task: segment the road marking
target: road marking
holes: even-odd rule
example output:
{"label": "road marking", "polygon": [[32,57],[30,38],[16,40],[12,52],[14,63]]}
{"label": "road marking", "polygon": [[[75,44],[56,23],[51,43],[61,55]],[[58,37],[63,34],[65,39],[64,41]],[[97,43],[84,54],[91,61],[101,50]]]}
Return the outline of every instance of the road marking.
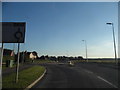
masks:
{"label": "road marking", "polygon": [[93,72],[88,70],[81,67],[79,67],[79,68],[88,73],[94,74],[93,73]]}
{"label": "road marking", "polygon": [[111,85],[116,88],[119,88],[117,86],[111,83],[103,78],[99,76],[96,77],[98,78]]}
{"label": "road marking", "polygon": [[84,70],[85,72],[93,74],[91,73],[94,73],[85,69]]}
{"label": "road marking", "polygon": [[101,77],[96,75],[95,73],[90,71],[86,69],[80,68],[82,69],[86,72],[88,73],[95,74],[97,78],[101,79],[102,80],[107,83],[116,88],[119,88],[117,86],[111,83],[105,79]]}

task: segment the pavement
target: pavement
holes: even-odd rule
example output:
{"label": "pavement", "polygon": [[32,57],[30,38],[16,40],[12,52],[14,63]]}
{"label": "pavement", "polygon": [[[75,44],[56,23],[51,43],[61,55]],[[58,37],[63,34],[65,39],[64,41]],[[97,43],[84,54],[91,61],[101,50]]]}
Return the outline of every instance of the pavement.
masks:
{"label": "pavement", "polygon": [[108,64],[104,64],[90,63],[78,63],[74,65],[76,66],[72,66],[72,67],[65,63],[52,63],[54,64],[50,63],[52,64],[44,64],[43,67],[44,65],[47,69],[47,72],[42,80],[41,80],[30,89],[37,88],[118,88],[118,71],[119,71],[116,67],[116,66]]}

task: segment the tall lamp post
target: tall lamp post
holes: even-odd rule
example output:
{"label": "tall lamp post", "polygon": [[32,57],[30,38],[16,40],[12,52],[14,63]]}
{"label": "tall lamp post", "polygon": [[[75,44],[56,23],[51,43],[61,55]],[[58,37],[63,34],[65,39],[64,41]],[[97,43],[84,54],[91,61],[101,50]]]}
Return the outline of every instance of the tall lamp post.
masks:
{"label": "tall lamp post", "polygon": [[112,25],[113,35],[113,39],[114,49],[115,59],[116,65],[118,63],[117,59],[116,46],[115,37],[114,28],[114,24],[110,22],[111,23],[105,23],[108,25]]}
{"label": "tall lamp post", "polygon": [[87,44],[86,40],[81,40],[84,42],[85,42],[86,54],[86,59],[88,63],[87,52]]}

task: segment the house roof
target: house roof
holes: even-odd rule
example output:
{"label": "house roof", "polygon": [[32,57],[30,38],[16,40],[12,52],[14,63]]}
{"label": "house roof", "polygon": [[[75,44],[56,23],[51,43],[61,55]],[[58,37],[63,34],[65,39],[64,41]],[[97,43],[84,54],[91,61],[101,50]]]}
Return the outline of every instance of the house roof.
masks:
{"label": "house roof", "polygon": [[31,52],[27,52],[27,53],[29,56]]}
{"label": "house roof", "polygon": [[35,56],[37,56],[37,53],[33,51],[32,54]]}
{"label": "house roof", "polygon": [[3,51],[3,55],[12,55],[10,54],[14,51],[9,49],[4,49]]}
{"label": "house roof", "polygon": [[26,52],[28,56],[29,55],[32,53],[34,56],[37,56],[37,53],[35,52]]}

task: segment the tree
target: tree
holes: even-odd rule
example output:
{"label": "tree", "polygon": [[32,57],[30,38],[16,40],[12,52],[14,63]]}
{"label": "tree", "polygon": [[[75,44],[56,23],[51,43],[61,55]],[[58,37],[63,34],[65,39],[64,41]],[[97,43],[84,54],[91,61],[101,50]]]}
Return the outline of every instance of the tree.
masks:
{"label": "tree", "polygon": [[82,60],[84,58],[82,56],[78,56],[78,60]]}
{"label": "tree", "polygon": [[45,60],[45,56],[43,54],[40,58],[40,59]]}
{"label": "tree", "polygon": [[54,60],[54,61],[58,59],[54,56],[52,56],[51,55],[50,60]]}
{"label": "tree", "polygon": [[45,57],[45,60],[48,60],[49,58],[49,56],[47,54]]}
{"label": "tree", "polygon": [[37,56],[38,59],[38,53],[35,51],[31,52],[36,56]]}

